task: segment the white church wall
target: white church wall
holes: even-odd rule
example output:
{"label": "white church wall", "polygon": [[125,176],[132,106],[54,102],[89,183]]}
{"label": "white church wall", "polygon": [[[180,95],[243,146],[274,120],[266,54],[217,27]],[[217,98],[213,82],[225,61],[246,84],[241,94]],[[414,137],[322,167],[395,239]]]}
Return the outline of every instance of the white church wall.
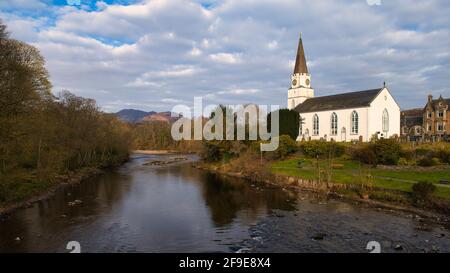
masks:
{"label": "white church wall", "polygon": [[[369,124],[369,137],[378,132],[380,132],[379,137],[383,137],[388,138],[396,134],[400,136],[400,109],[393,97],[388,90],[389,89],[384,88],[371,104],[368,115],[370,123]],[[388,112],[389,118],[389,129],[387,132],[383,132],[383,112],[385,108]]]}
{"label": "white church wall", "polygon": [[[300,114],[304,119],[302,127],[302,136],[297,140],[301,140],[302,138],[316,140],[324,139],[329,140],[333,139],[339,142],[358,140],[362,136],[364,142],[368,140],[368,129],[367,125],[368,115],[368,107],[364,108],[344,109]],[[352,134],[351,129],[351,116],[353,111],[357,111],[359,120],[358,125],[358,134]],[[338,130],[337,135],[331,135],[331,116],[333,112],[337,114],[338,118]],[[313,135],[313,118],[316,113],[319,118],[319,135]],[[341,132],[344,127],[345,129],[345,133]],[[309,136],[305,134],[309,131]]]}

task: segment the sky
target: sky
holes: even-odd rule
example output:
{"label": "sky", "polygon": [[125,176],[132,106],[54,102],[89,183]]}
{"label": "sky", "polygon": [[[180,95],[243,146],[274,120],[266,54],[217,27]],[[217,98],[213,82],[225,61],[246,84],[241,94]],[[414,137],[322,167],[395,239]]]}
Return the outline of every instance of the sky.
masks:
{"label": "sky", "polygon": [[193,105],[194,96],[201,96],[206,103],[233,105],[251,103],[285,106],[300,33],[301,32],[315,95],[320,96],[382,87],[384,80],[402,109],[424,107],[428,95],[450,97],[450,6],[447,0],[315,0],[102,0],[0,0],[0,17],[8,26],[12,38],[22,40],[36,46],[46,59],[55,94],[67,89],[77,95],[95,99],[104,111],[113,112],[126,108],[154,111],[166,111],[178,104]]}

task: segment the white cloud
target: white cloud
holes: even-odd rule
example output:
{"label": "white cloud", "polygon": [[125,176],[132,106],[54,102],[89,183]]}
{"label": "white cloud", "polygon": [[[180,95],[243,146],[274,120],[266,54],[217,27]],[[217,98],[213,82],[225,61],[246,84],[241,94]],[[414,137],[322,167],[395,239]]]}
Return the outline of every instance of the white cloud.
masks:
{"label": "white cloud", "polygon": [[241,54],[237,53],[233,54],[229,53],[218,53],[216,54],[212,54],[209,56],[211,60],[215,61],[215,62],[231,64],[236,64],[241,62]]}
{"label": "white cloud", "polygon": [[189,52],[190,55],[196,57],[196,56],[200,56],[202,53],[203,52],[199,49],[195,47]]}
{"label": "white cloud", "polygon": [[272,50],[277,49],[278,47],[278,42],[274,40],[270,42],[267,44],[267,47]]}
{"label": "white cloud", "polygon": [[254,94],[259,92],[261,90],[255,89],[251,89],[253,88],[247,89],[241,89],[237,88],[239,89],[232,89],[223,91],[219,91],[218,94],[224,95],[225,94],[239,95],[250,94]]}
{"label": "white cloud", "polygon": [[150,71],[143,74],[143,77],[147,78],[162,77],[180,77],[191,76],[197,73],[198,73],[198,69],[194,68],[196,67],[180,65],[176,65],[165,71]]}
{"label": "white cloud", "polygon": [[[39,13],[33,18],[18,12],[32,9],[33,5],[43,6],[42,2],[21,0],[0,0],[0,7],[3,11],[0,15],[9,25],[13,37],[30,42],[37,46],[45,57],[56,92],[63,88],[67,88],[78,94],[96,99],[100,105],[109,111],[130,107],[161,111],[165,110],[177,100],[190,102],[194,96],[202,96],[205,100],[228,104],[251,103],[285,105],[299,35],[301,31],[314,87],[318,96],[377,87],[386,81],[403,108],[422,106],[428,92],[450,97],[450,49],[450,7],[445,0],[417,1],[409,0],[385,1],[379,6],[370,6],[364,1],[343,0],[339,1],[274,0],[210,1],[212,5],[206,8],[201,5],[205,1],[175,0],[162,0],[142,1],[129,5],[109,5],[99,0],[94,11],[84,10],[74,7],[52,7],[50,15]],[[21,10],[12,11],[4,8],[6,4]]]}

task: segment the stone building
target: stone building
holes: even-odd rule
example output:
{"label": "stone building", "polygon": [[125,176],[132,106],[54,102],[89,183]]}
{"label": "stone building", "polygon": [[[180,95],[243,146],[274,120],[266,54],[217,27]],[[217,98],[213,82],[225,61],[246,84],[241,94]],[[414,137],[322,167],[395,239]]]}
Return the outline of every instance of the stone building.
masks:
{"label": "stone building", "polygon": [[423,110],[423,126],[425,130],[425,136],[429,138],[434,138],[438,140],[445,138],[447,138],[450,133],[450,113],[449,109],[450,103],[450,99],[445,99],[441,96],[434,101],[432,95],[429,95],[427,102]]}

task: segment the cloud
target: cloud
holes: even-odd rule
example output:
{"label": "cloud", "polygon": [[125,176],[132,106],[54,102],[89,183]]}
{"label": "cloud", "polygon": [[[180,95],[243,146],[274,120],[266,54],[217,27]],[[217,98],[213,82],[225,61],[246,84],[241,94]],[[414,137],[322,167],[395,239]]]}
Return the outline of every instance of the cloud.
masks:
{"label": "cloud", "polygon": [[236,64],[241,62],[241,54],[235,53],[237,54],[225,53],[218,53],[216,54],[212,54],[209,56],[211,60],[215,61],[216,62],[230,64]]}
{"label": "cloud", "polygon": [[222,95],[225,94],[239,95],[248,94],[254,94],[259,92],[261,90],[255,89],[251,89],[251,88],[249,89],[233,89],[222,91],[220,91],[217,93]]}
{"label": "cloud", "polygon": [[0,3],[0,9],[6,9],[10,10],[15,9],[27,10],[36,9],[41,9],[46,7],[46,4],[43,3],[43,1],[35,0],[2,0]]}
{"label": "cloud", "polygon": [[[115,111],[125,107],[134,107],[146,110],[165,111],[178,102],[192,102],[194,96],[201,96],[209,103],[237,104],[242,103],[276,104],[285,106],[299,35],[301,31],[316,96],[380,87],[385,80],[402,108],[422,107],[428,93],[450,97],[450,17],[450,7],[445,0],[417,1],[410,0],[382,1],[380,5],[368,5],[365,0],[322,1],[290,0],[275,1],[267,0],[218,1],[166,0],[137,1],[127,4],[100,1],[88,9],[69,6],[45,6],[44,1],[4,0],[0,2],[0,15],[8,24],[13,37],[29,42],[38,47],[45,57],[56,92],[64,88],[83,96],[94,98],[106,111]],[[34,15],[32,5],[36,5]]]}

